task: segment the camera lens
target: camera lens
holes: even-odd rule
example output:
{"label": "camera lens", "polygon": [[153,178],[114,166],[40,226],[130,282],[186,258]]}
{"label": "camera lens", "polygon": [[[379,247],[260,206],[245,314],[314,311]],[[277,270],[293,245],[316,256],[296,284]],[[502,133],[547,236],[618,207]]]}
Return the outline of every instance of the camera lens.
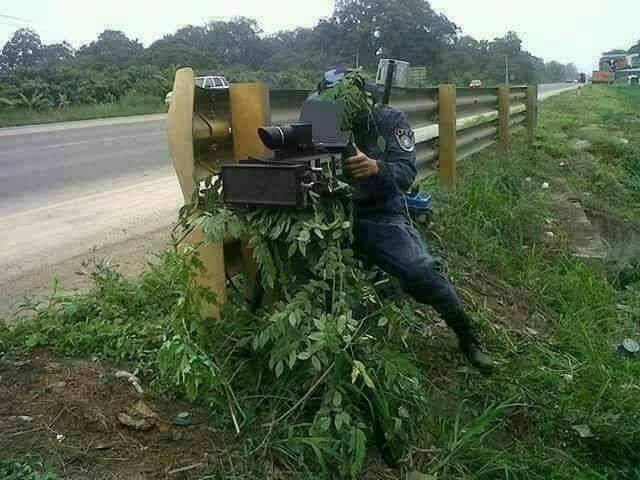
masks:
{"label": "camera lens", "polygon": [[308,123],[299,123],[285,126],[274,126],[262,127],[258,129],[258,134],[261,140],[266,147],[272,150],[287,150],[306,149],[312,145],[312,126]]}
{"label": "camera lens", "polygon": [[268,127],[262,127],[258,129],[258,134],[261,140],[266,147],[272,150],[282,149],[291,141],[293,136],[291,127],[283,126],[272,126]]}

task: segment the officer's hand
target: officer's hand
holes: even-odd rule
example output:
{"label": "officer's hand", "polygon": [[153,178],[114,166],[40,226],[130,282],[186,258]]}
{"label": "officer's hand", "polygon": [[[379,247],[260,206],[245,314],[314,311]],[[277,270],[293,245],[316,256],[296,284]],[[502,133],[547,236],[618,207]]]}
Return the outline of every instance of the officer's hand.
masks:
{"label": "officer's hand", "polygon": [[346,169],[351,176],[356,179],[362,179],[377,175],[379,172],[378,164],[376,160],[370,158],[361,151],[355,145],[356,155],[347,159],[346,162]]}

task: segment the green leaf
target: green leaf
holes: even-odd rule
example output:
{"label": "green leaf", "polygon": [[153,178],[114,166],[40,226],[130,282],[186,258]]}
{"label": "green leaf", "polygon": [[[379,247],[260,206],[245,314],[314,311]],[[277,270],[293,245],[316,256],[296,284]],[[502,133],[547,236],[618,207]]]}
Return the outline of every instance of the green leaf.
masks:
{"label": "green leaf", "polygon": [[331,423],[331,419],[328,417],[321,417],[318,421],[318,426],[320,430],[324,431],[328,431],[330,427]]}
{"label": "green leaf", "polygon": [[303,242],[308,242],[310,239],[310,234],[309,230],[305,230],[302,230],[298,236],[298,241]]}
{"label": "green leaf", "polygon": [[312,355],[312,353],[308,351],[306,351],[298,354],[297,358],[304,361],[304,360],[308,360]]}
{"label": "green leaf", "polygon": [[[355,359],[354,364],[354,369],[357,369],[358,373],[362,376],[366,386],[372,389],[375,389],[375,386],[372,380],[369,376],[363,363]],[[354,382],[354,376],[352,371],[352,382]],[[355,378],[357,378],[357,374],[356,376]]]}
{"label": "green leaf", "polygon": [[366,455],[366,437],[364,433],[361,429],[357,428],[355,430],[355,442],[354,449],[353,462],[351,466],[351,471],[353,475],[360,471],[364,463]]}
{"label": "green leaf", "polygon": [[334,407],[338,407],[341,405],[342,401],[342,397],[341,393],[337,390],[334,392],[333,399],[333,403]]}
{"label": "green leaf", "polygon": [[297,357],[297,356],[295,351],[291,351],[289,355],[289,366],[290,370],[295,364]]}
{"label": "green leaf", "polygon": [[342,427],[343,421],[341,413],[340,413],[336,415],[334,419],[335,427],[337,431],[340,431],[341,427]]}
{"label": "green leaf", "polygon": [[275,371],[276,377],[279,378],[282,374],[284,370],[284,365],[282,361],[280,361],[276,366]]}
{"label": "green leaf", "polygon": [[389,321],[387,317],[381,317],[378,322],[378,326],[381,327],[383,327],[388,324],[388,320]]}
{"label": "green leaf", "polygon": [[341,315],[338,319],[337,324],[337,330],[339,334],[342,334],[346,326],[347,320],[346,316],[345,315]]}
{"label": "green leaf", "polygon": [[310,339],[314,341],[320,341],[324,339],[324,334],[321,332],[313,332],[307,337]]}
{"label": "green leaf", "polygon": [[298,320],[294,311],[289,314],[289,322],[292,327],[296,327]]}
{"label": "green leaf", "polygon": [[312,362],[313,366],[317,371],[321,371],[322,367],[321,363],[318,357],[314,355],[312,358]]}

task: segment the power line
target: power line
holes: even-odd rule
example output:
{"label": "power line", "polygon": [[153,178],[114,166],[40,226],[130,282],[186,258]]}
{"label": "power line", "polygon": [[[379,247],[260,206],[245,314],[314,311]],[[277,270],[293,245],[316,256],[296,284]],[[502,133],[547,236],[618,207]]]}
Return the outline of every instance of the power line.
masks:
{"label": "power line", "polygon": [[22,18],[8,15],[0,14],[0,18],[4,18],[6,19],[13,20],[21,22],[29,22],[29,20]]}

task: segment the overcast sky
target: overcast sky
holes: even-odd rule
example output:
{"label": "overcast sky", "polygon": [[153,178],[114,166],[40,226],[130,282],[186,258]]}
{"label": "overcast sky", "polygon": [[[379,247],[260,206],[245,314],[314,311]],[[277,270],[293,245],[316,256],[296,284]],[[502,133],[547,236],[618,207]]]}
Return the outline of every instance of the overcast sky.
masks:
{"label": "overcast sky", "polygon": [[[257,18],[266,33],[301,26],[313,26],[319,19],[331,15],[334,0],[185,0],[164,3],[156,0],[1,0],[0,15],[18,17],[23,21],[0,17],[0,44],[4,44],[15,29],[25,26],[35,29],[46,44],[66,40],[76,47],[95,39],[98,33],[107,28],[122,30],[132,37],[139,39],[146,45],[185,24],[201,24],[210,19],[241,15]],[[640,2],[633,0],[541,0],[534,1],[508,0],[431,0],[432,6],[445,14],[462,28],[463,32],[479,39],[492,39],[511,30],[516,31],[524,41],[524,47],[532,53],[545,59],[576,63],[580,70],[588,71],[593,68],[600,53],[613,48],[628,48],[640,38]]]}

